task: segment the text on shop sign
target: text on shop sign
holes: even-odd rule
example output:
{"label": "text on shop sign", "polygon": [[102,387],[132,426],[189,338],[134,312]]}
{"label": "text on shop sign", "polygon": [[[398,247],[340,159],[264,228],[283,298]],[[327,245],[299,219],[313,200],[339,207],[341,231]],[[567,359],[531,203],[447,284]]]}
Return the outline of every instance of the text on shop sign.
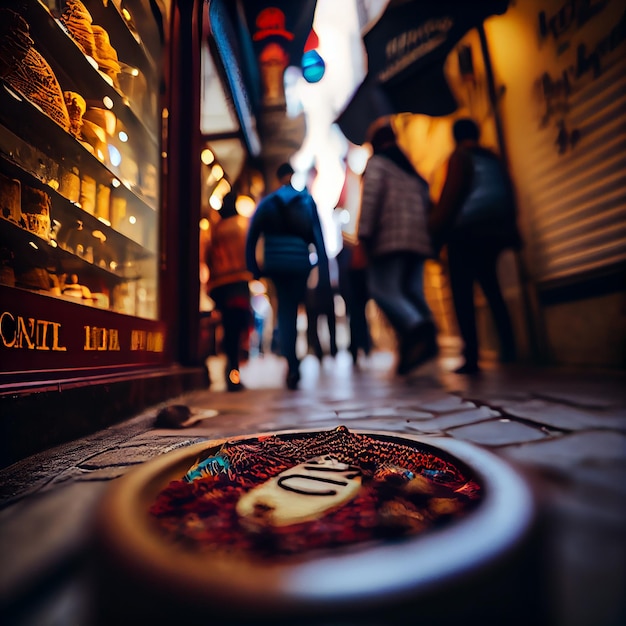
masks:
{"label": "text on shop sign", "polygon": [[[58,352],[69,352],[62,338],[65,325],[60,322],[13,314],[12,312],[5,311],[0,314],[0,344],[6,348]],[[164,333],[158,331],[130,330],[130,340],[122,341],[120,329],[87,325],[83,327],[82,350],[86,352],[98,351],[111,352],[119,352],[124,348],[133,351],[164,352]]]}
{"label": "text on shop sign", "polygon": [[61,324],[57,322],[13,315],[5,311],[0,316],[0,335],[3,345],[8,348],[35,350],[65,351],[68,349],[61,345],[59,339]]}

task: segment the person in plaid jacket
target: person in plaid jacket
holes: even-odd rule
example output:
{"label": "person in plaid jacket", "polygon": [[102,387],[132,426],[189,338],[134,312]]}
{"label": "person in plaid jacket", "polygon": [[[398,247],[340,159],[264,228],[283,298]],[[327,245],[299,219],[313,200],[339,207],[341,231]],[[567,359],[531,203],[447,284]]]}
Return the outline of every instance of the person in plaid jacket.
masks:
{"label": "person in plaid jacket", "polygon": [[397,374],[404,375],[437,355],[436,329],[429,306],[424,296],[423,275],[425,261],[434,254],[427,224],[427,215],[430,205],[429,185],[418,173],[398,145],[393,125],[387,122],[378,126],[371,132],[369,141],[373,152],[363,173],[361,207],[358,228],[358,237],[367,256],[367,271],[370,294],[387,318],[396,333],[399,352]]}

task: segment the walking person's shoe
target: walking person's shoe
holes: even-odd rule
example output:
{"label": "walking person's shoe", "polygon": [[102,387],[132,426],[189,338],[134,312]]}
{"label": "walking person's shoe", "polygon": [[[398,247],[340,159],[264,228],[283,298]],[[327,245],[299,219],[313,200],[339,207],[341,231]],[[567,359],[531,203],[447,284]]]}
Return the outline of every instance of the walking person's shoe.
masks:
{"label": "walking person's shoe", "polygon": [[234,392],[241,391],[245,389],[244,385],[240,382],[240,373],[238,369],[231,369],[227,371],[226,377],[227,389],[230,392]]}
{"label": "walking person's shoe", "polygon": [[437,342],[436,328],[433,322],[427,321],[422,323],[408,333],[401,343],[400,348],[400,358],[397,370],[397,375],[404,375],[415,369],[438,355],[439,349]]}
{"label": "walking person's shoe", "polygon": [[288,389],[293,390],[297,390],[300,379],[299,362],[294,368],[289,369],[286,379],[286,385]]}
{"label": "walking person's shoe", "polygon": [[358,365],[358,350],[355,351],[351,349],[350,351],[352,359],[353,364],[354,366]]}
{"label": "walking person's shoe", "polygon": [[299,371],[292,371],[287,374],[286,383],[287,388],[291,390],[296,390],[298,387],[300,376]]}

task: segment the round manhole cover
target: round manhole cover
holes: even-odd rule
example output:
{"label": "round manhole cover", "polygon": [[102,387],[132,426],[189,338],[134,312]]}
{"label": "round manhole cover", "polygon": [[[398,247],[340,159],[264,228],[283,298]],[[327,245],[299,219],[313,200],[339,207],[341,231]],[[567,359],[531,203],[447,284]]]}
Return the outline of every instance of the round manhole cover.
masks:
{"label": "round manhole cover", "polygon": [[258,434],[204,442],[164,455],[139,467],[111,485],[97,519],[101,613],[118,622],[131,611],[154,620],[228,617],[231,624],[252,619],[291,623],[299,615],[376,614],[429,596],[469,578],[512,553],[529,533],[534,517],[533,497],[522,476],[496,456],[470,444],[446,438],[425,438],[381,432],[350,431],[342,426],[329,431],[303,430]]}

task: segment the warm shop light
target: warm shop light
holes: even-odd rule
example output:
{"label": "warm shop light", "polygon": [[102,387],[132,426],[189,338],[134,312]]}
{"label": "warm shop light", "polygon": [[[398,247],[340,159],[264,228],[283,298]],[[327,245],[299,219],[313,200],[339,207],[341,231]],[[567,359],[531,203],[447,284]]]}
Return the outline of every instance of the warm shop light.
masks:
{"label": "warm shop light", "polygon": [[95,230],[91,233],[93,237],[99,240],[103,243],[105,242],[107,238],[105,234],[101,231],[99,230]]}
{"label": "warm shop light", "polygon": [[225,195],[231,191],[231,186],[229,182],[223,177],[218,183],[215,188],[213,193],[217,195],[223,199]]}
{"label": "warm shop light", "polygon": [[137,222],[137,218],[133,215],[130,215],[129,218],[129,223],[131,224],[135,224]]}
{"label": "warm shop light", "polygon": [[100,221],[107,226],[111,227],[111,222],[105,218],[103,217],[98,217],[99,222]]}
{"label": "warm shop light", "polygon": [[200,230],[207,232],[210,228],[210,223],[208,219],[206,218],[202,218],[199,223],[199,226]]}
{"label": "warm shop light", "polygon": [[223,177],[224,173],[223,169],[219,164],[215,164],[211,169],[211,177],[215,180],[219,180]]}
{"label": "warm shop light", "polygon": [[125,20],[129,22],[132,20],[132,17],[130,13],[126,8],[122,8],[122,14]]}
{"label": "warm shop light", "polygon": [[116,167],[120,165],[122,160],[122,156],[119,150],[113,145],[109,144],[108,146],[109,158],[112,165]]}
{"label": "warm shop light", "polygon": [[200,281],[201,285],[205,285],[208,283],[210,275],[210,271],[206,263],[200,263],[199,273]]}
{"label": "warm shop light", "polygon": [[201,160],[205,165],[209,165],[213,163],[215,159],[214,155],[210,149],[204,149],[201,153]]}
{"label": "warm shop light", "polygon": [[256,203],[250,196],[244,195],[239,195],[236,199],[235,206],[237,213],[245,217],[250,217],[254,212],[256,207]]}
{"label": "warm shop light", "polygon": [[115,271],[117,268],[117,262],[113,261],[112,260],[109,264],[110,269],[113,271]]}
{"label": "warm shop light", "polygon": [[213,209],[217,211],[221,210],[222,206],[222,198],[216,194],[213,194],[209,199],[209,204]]}
{"label": "warm shop light", "polygon": [[108,96],[105,96],[103,99],[103,103],[106,108],[110,110],[111,109],[113,108],[114,104],[113,100]]}

